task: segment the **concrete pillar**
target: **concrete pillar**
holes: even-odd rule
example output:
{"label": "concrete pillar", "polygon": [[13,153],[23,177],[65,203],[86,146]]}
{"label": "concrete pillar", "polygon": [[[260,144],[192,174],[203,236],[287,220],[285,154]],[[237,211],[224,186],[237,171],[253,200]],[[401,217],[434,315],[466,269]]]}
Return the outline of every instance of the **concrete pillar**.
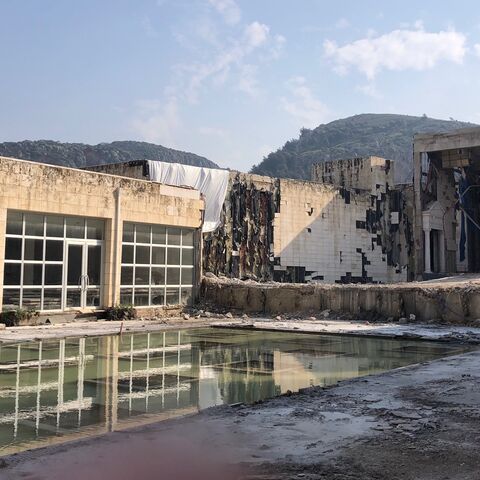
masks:
{"label": "concrete pillar", "polygon": [[424,254],[425,264],[424,269],[424,273],[432,273],[431,270],[431,264],[430,243],[430,234],[431,230],[429,229],[425,229],[424,232],[424,246],[425,244]]}
{"label": "concrete pillar", "polygon": [[423,228],[421,182],[421,152],[415,150],[413,157],[413,166],[414,172],[413,176],[414,184],[414,218],[413,233],[414,245],[412,250],[414,269],[414,278],[417,280],[421,280],[422,273],[424,269],[424,247]]}
{"label": "concrete pillar", "polygon": [[6,229],[7,209],[3,208],[0,208],[0,312],[2,308],[3,298],[3,290],[4,268],[5,241]]}
{"label": "concrete pillar", "polygon": [[443,230],[438,230],[438,234],[439,262],[439,271],[442,272],[446,272],[445,250],[445,235]]}

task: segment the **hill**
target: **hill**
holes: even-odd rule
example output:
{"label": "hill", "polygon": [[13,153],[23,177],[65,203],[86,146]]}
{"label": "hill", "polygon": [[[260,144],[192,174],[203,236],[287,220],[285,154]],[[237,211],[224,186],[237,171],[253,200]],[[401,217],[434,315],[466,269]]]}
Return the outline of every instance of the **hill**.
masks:
{"label": "hill", "polygon": [[443,132],[475,126],[471,123],[433,119],[424,116],[420,117],[394,114],[361,114],[323,124],[313,129],[302,129],[298,139],[288,141],[283,147],[265,157],[262,162],[251,169],[251,173],[286,178],[310,179],[310,169],[312,164],[324,161],[371,155],[381,156],[395,161],[396,178],[398,182],[412,181],[412,145],[414,133]]}
{"label": "hill", "polygon": [[204,157],[192,153],[180,151],[149,143],[133,141],[117,141],[110,143],[101,143],[97,145],[90,145],[79,143],[64,143],[47,140],[27,141],[0,143],[0,155],[39,162],[72,167],[84,167],[109,163],[114,163],[145,159],[182,163],[182,164],[214,168],[218,168],[218,165]]}

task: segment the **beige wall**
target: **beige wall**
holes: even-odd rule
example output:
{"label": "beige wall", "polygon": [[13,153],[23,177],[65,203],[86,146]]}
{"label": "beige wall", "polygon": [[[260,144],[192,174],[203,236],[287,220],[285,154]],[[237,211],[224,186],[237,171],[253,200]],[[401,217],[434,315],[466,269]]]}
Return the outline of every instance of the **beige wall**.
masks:
{"label": "beige wall", "polygon": [[124,221],[198,228],[201,226],[204,203],[198,191],[192,189],[169,186],[153,182],[42,164],[4,157],[0,157],[0,309],[2,300],[4,254],[5,246],[6,218],[8,209],[45,213],[101,218],[106,220],[104,259],[103,305],[112,305],[118,301],[119,292],[122,227]]}

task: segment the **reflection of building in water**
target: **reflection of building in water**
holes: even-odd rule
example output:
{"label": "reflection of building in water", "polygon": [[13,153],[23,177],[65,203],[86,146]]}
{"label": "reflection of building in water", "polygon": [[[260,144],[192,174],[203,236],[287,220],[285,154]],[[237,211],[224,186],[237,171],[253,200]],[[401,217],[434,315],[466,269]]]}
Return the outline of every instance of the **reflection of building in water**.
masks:
{"label": "reflection of building in water", "polygon": [[72,431],[79,432],[84,429],[98,433],[114,430],[130,424],[134,418],[140,414],[164,412],[167,417],[169,411],[196,411],[198,395],[198,351],[189,344],[183,342],[181,332],[168,333],[117,336],[115,337],[85,338],[1,346],[0,351],[0,444],[31,442],[37,438],[68,433]]}

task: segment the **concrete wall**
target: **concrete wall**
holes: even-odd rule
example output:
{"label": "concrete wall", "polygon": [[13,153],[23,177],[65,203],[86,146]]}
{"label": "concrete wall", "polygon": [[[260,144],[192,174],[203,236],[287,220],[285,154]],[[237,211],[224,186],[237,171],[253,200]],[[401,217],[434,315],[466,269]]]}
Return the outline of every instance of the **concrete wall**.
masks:
{"label": "concrete wall", "polygon": [[99,218],[105,220],[103,296],[103,305],[107,306],[118,302],[119,296],[121,249],[121,241],[124,221],[179,226],[197,229],[201,226],[204,203],[198,191],[194,190],[164,185],[143,180],[138,180],[74,169],[53,166],[9,158],[0,157],[0,310],[2,299],[3,274],[7,209],[24,211]]}
{"label": "concrete wall", "polygon": [[239,282],[205,278],[202,282],[202,295],[204,300],[220,308],[241,312],[268,314],[283,314],[287,313],[310,314],[327,309],[337,313],[358,316],[364,319],[372,316],[391,317],[396,320],[414,314],[417,321],[442,321],[451,323],[464,324],[480,318],[480,287],[469,285],[456,287],[437,285],[435,287],[410,283],[391,285],[337,285],[315,284],[304,285],[294,284],[262,284],[254,282]]}

